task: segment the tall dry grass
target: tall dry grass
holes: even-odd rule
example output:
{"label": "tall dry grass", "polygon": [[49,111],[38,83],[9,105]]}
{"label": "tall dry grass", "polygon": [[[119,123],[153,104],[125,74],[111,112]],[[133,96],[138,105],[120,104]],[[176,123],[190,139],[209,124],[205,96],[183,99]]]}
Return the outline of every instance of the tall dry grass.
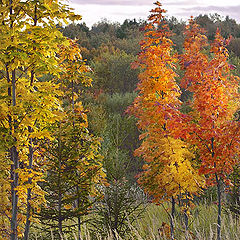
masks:
{"label": "tall dry grass", "polygon": [[[95,233],[93,238],[89,224],[83,224],[82,228],[81,237],[82,240],[169,240],[169,238],[162,235],[164,233],[160,231],[163,222],[168,223],[169,219],[167,212],[165,210],[171,207],[166,204],[164,208],[160,206],[150,205],[141,219],[136,219],[135,224],[130,226],[131,231],[128,236],[122,238],[116,233],[108,233],[106,237],[101,237],[99,234]],[[207,204],[197,206],[189,219],[189,230],[186,232],[182,218],[182,217],[177,214],[174,221],[175,229],[175,240],[216,240],[217,205],[208,206]],[[239,220],[229,212],[223,210],[222,223],[222,240],[240,240],[240,227]],[[31,235],[31,240],[57,240],[53,235],[50,239],[45,238],[44,232],[36,232]],[[78,240],[77,235],[74,231],[70,236],[63,236],[65,240]]]}

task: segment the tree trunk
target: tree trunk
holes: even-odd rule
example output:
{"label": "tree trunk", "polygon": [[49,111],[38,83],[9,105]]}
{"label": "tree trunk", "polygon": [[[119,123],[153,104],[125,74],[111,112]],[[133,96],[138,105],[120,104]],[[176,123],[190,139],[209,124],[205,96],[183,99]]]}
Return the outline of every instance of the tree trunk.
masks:
{"label": "tree trunk", "polygon": [[215,173],[216,180],[217,184],[217,188],[218,202],[218,213],[217,228],[217,240],[221,240],[221,179],[217,177],[219,176]]}
{"label": "tree trunk", "polygon": [[175,210],[175,200],[172,196],[171,204],[172,203],[171,213],[170,220],[170,228],[171,240],[174,240],[174,224]]}
{"label": "tree trunk", "polygon": [[189,222],[187,211],[185,208],[184,213],[184,218],[185,232],[185,239],[188,240],[189,238],[188,226]]}
{"label": "tree trunk", "polygon": [[62,178],[61,180],[62,162],[62,157],[61,150],[62,152],[61,143],[61,137],[59,137],[58,142],[59,155],[58,159],[59,163],[58,169],[59,173],[58,174],[58,226],[59,236],[61,240],[63,240],[63,236],[62,221],[62,193],[61,184]]}
{"label": "tree trunk", "polygon": [[[12,208],[11,227],[11,240],[17,240],[17,224],[18,206],[18,198],[17,191],[15,190],[18,185],[18,173],[15,171],[19,169],[19,162],[18,155],[17,151],[16,146],[12,146],[10,151],[11,153],[11,159],[12,163],[11,168],[11,181],[12,181],[11,185],[12,203]],[[13,106],[17,105],[16,104],[16,101],[14,101],[14,97],[12,98],[13,102]],[[12,78],[13,83],[13,87],[15,90],[15,82]],[[12,94],[15,94],[15,92],[13,89]],[[16,126],[14,123],[14,128],[15,130]]]}
{"label": "tree trunk", "polygon": [[[28,240],[29,234],[30,224],[31,208],[30,202],[31,198],[31,188],[29,188],[27,194],[27,206],[26,221],[24,235],[24,240]],[[32,169],[33,159],[33,152],[32,139],[30,139],[29,142],[29,164],[28,168],[29,170]],[[28,180],[29,184],[33,183],[32,182],[32,180],[30,177]],[[32,132],[32,130],[29,126],[29,132]]]}
{"label": "tree trunk", "polygon": [[[11,181],[12,181],[11,185],[12,203],[12,208],[11,227],[11,240],[17,240],[17,225],[18,205],[18,198],[17,191],[15,190],[18,185],[18,173],[15,171],[19,169],[19,162],[17,150],[17,149],[14,143],[14,147],[13,145],[10,150],[11,156],[12,165],[11,166]],[[12,73],[11,84],[12,82],[12,91],[11,96],[12,102],[12,106],[16,106],[16,77],[15,70],[13,70]],[[17,126],[16,120],[11,119],[11,123],[10,126],[14,125],[13,126],[14,131],[16,130]],[[16,139],[14,139],[15,143]]]}
{"label": "tree trunk", "polygon": [[184,213],[184,219],[185,231],[187,235],[188,233],[188,226],[189,222],[187,210],[189,206],[188,194],[186,192],[186,199]]}
{"label": "tree trunk", "polygon": [[188,211],[184,210],[184,218],[185,230],[188,231],[188,217],[187,212]]}
{"label": "tree trunk", "polygon": [[[72,111],[74,115],[75,106],[74,95],[74,83],[73,78],[71,83],[72,93]],[[79,216],[77,217],[78,221],[78,240],[81,240],[81,217]],[[77,194],[77,207],[79,210],[80,206],[79,187],[77,184],[76,188]],[[73,129],[75,126],[75,122],[73,118]],[[78,173],[77,174],[78,176]]]}
{"label": "tree trunk", "polygon": [[62,221],[62,216],[61,212],[62,208],[62,195],[60,190],[59,189],[58,200],[58,228],[60,229],[58,229],[60,237],[61,240],[63,240],[63,236]]}
{"label": "tree trunk", "polygon": [[[18,154],[15,142],[14,144],[10,150],[10,156],[12,164],[11,167],[11,193],[12,213],[10,223],[11,221],[11,230],[10,239],[13,240],[17,240],[17,225],[18,205],[18,198],[17,191],[15,190],[18,185],[18,173],[16,173],[16,171],[19,167],[19,163]],[[11,74],[11,78],[8,70],[8,66],[6,66],[7,72],[8,83],[12,84],[11,85],[11,89],[9,86],[8,90],[8,94],[11,100],[11,101],[10,105],[15,106],[16,106],[16,74],[15,70],[12,70]],[[13,6],[12,8],[13,3],[12,0],[9,0],[9,7],[10,28],[13,28]],[[15,120],[10,116],[9,117],[10,135],[12,135],[12,132],[17,128],[17,124]],[[11,37],[11,41],[13,41],[13,37]],[[14,138],[14,142],[16,141]]]}
{"label": "tree trunk", "polygon": [[[78,240],[81,240],[81,218],[82,217],[78,216]],[[80,207],[80,203],[79,192],[79,188],[77,185],[77,192],[78,196],[77,201],[77,206],[79,210]]]}
{"label": "tree trunk", "polygon": [[26,221],[24,235],[24,240],[28,240],[30,227],[30,217],[31,213],[30,215],[31,209],[30,201],[31,199],[31,189],[28,189],[27,196],[27,206]]}
{"label": "tree trunk", "polygon": [[12,181],[11,185],[12,203],[12,207],[11,226],[11,240],[17,240],[17,224],[18,206],[18,197],[17,192],[15,189],[18,185],[18,175],[15,171],[19,168],[19,164],[17,150],[15,146],[14,145],[11,149],[11,159],[13,163],[11,167],[11,181]]}
{"label": "tree trunk", "polygon": [[[31,206],[30,203],[31,197],[31,193],[32,189],[30,187],[27,192],[27,204],[26,221],[24,235],[24,240],[28,240],[30,227]],[[33,147],[32,138],[30,138],[29,141],[29,155],[28,157],[29,161],[28,168],[29,170],[32,169],[33,161],[33,152],[34,154]],[[35,5],[34,10],[34,22],[33,26],[37,26],[37,5]],[[30,84],[32,87],[34,80],[34,76],[35,74],[33,70],[31,70]],[[29,133],[33,132],[33,130],[29,125],[28,129]],[[29,178],[28,181],[29,184],[31,184],[33,179]],[[34,48],[33,47],[34,51],[36,50],[35,46]],[[35,44],[35,41],[34,42]]]}

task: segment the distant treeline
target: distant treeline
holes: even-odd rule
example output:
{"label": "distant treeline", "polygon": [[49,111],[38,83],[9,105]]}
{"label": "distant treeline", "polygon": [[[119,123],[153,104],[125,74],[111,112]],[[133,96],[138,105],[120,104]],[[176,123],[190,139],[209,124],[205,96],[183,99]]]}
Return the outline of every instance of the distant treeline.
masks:
{"label": "distant treeline", "polygon": [[[132,20],[126,19],[122,24],[115,22],[111,22],[105,19],[95,24],[90,29],[85,23],[75,24],[71,24],[63,28],[62,31],[64,35],[72,39],[78,39],[80,46],[89,50],[98,49],[101,45],[113,46],[128,53],[135,54],[139,51],[139,41],[143,35],[141,31],[145,23],[145,20],[138,20],[134,19]],[[215,12],[215,14],[205,15],[200,14],[199,16],[195,17],[196,22],[205,29],[209,40],[213,40],[217,28],[219,28],[223,37],[226,38],[233,36],[229,48],[236,56],[240,56],[240,24],[237,23],[235,19],[230,18],[229,16],[223,17]],[[183,30],[187,23],[174,17],[172,17],[165,20],[174,34],[172,38],[173,38],[177,50],[180,50],[183,42]],[[94,55],[95,51],[94,51],[85,56],[91,59]]]}

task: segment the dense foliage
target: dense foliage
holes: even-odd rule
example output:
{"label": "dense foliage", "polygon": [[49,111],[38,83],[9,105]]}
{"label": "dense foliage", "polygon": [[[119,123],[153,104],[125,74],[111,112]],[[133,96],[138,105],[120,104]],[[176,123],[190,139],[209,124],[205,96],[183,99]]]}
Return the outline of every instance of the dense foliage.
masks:
{"label": "dense foliage", "polygon": [[[0,190],[0,239],[33,239],[36,232],[40,232],[43,239],[71,239],[76,238],[80,240],[83,222],[89,222],[92,237],[112,235],[116,239],[118,235],[127,239],[134,223],[140,216],[147,200],[162,206],[168,215],[171,226],[164,222],[159,231],[160,236],[174,239],[174,223],[177,213],[183,223],[181,227],[188,237],[194,235],[189,229],[189,221],[197,204],[217,189],[214,199],[218,201],[217,238],[221,239],[222,205],[238,216],[240,211],[239,194],[239,102],[240,50],[240,25],[233,19],[215,14],[198,16],[186,22],[178,20],[174,17],[166,18],[159,2],[147,20],[126,20],[121,24],[102,20],[90,28],[84,23],[74,23],[82,18],[74,13],[68,6],[57,0],[0,0]],[[167,201],[172,206],[166,208]]]}

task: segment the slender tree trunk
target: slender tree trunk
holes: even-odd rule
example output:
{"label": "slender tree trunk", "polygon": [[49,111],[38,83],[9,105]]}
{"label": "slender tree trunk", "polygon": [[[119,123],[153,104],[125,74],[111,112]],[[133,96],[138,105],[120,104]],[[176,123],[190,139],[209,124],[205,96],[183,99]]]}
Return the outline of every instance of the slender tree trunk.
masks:
{"label": "slender tree trunk", "polygon": [[186,234],[188,231],[188,227],[189,221],[187,211],[189,202],[188,198],[188,194],[186,192],[186,200],[184,214],[184,220],[185,230]]}
{"label": "slender tree trunk", "polygon": [[62,221],[62,216],[61,212],[62,206],[62,195],[60,191],[59,190],[58,201],[58,224],[60,239],[63,240],[63,236]]}
{"label": "slender tree trunk", "polygon": [[[10,221],[11,223],[11,230],[10,239],[12,240],[16,240],[18,239],[17,234],[17,226],[18,204],[18,198],[17,191],[15,190],[18,185],[18,174],[16,171],[19,167],[19,163],[18,154],[16,146],[16,139],[14,139],[14,145],[11,147],[10,152],[10,157],[12,162],[11,169],[11,193],[12,213]],[[10,105],[15,106],[16,106],[16,74],[15,70],[12,70],[11,75],[11,77],[8,70],[8,66],[6,66],[7,72],[8,83],[12,84],[10,85],[12,86],[8,88],[8,94],[11,100],[11,101]],[[12,135],[12,132],[16,130],[17,126],[16,120],[10,116],[9,117],[10,135]],[[13,28],[13,4],[12,0],[9,0],[9,4],[10,24],[10,28]],[[12,36],[11,41],[13,41],[13,37]]]}
{"label": "slender tree trunk", "polygon": [[[18,174],[15,170],[19,169],[19,162],[17,150],[17,149],[14,143],[14,146],[12,146],[10,151],[11,153],[12,166],[11,167],[11,177],[12,183],[11,183],[12,203],[12,208],[11,227],[11,240],[17,240],[17,225],[18,205],[18,198],[17,191],[15,190],[18,185]],[[16,80],[15,71],[16,70],[12,71],[12,106],[16,106]],[[12,123],[11,121],[11,125],[13,124],[14,131],[17,129],[16,122],[14,119]]]}
{"label": "slender tree trunk", "polygon": [[60,237],[61,240],[63,239],[63,235],[62,220],[62,198],[61,187],[59,186],[58,201],[58,229]]}
{"label": "slender tree trunk", "polygon": [[31,189],[28,189],[27,196],[27,206],[26,221],[24,235],[24,240],[28,240],[29,236],[30,224],[31,208],[30,202],[31,198]]}
{"label": "slender tree trunk", "polygon": [[[81,218],[82,217],[78,216],[78,240],[81,240]],[[77,201],[77,206],[79,210],[80,207],[80,201],[79,192],[79,188],[77,185],[77,192],[78,196]]]}
{"label": "slender tree trunk", "polygon": [[[27,204],[26,221],[24,235],[24,240],[28,240],[30,227],[30,223],[31,209],[30,201],[31,199],[31,188],[28,188],[27,195]],[[33,152],[32,139],[30,139],[29,142],[29,163],[28,168],[29,170],[32,169],[33,159]],[[32,180],[30,177],[28,180],[29,184],[33,183],[32,182]],[[32,132],[32,130],[29,126],[29,132]]]}
{"label": "slender tree trunk", "polygon": [[[16,171],[19,167],[19,163],[17,149],[14,142],[14,144],[9,150],[11,162],[12,162],[11,167],[10,173],[11,181],[11,196],[12,214],[10,220],[11,231],[10,235],[10,239],[13,240],[17,240],[17,225],[18,203],[18,198],[17,191],[15,190],[18,185],[18,173],[16,173]],[[11,87],[8,87],[8,96],[9,96],[11,100],[10,99],[9,105],[16,106],[16,79],[15,70],[13,70],[10,75],[10,73],[7,64],[6,66],[6,70],[7,80],[10,85],[11,83]],[[8,119],[10,132],[9,133],[12,138],[12,133],[14,132],[17,127],[16,122],[9,114]],[[12,8],[10,8],[10,14],[12,14]],[[11,0],[10,2],[10,6],[12,4]],[[14,139],[15,143],[16,139]]]}
{"label": "slender tree trunk", "polygon": [[[24,240],[28,240],[29,236],[30,225],[31,207],[30,201],[31,199],[31,193],[32,189],[30,188],[28,188],[27,193],[27,204],[26,221],[24,235]],[[29,161],[28,166],[29,172],[32,168],[33,162],[33,153],[34,153],[33,149],[33,145],[32,138],[30,138],[29,141],[29,157],[28,155]],[[37,5],[35,5],[34,10],[34,24],[32,25],[36,26],[37,24]],[[33,70],[31,70],[30,84],[32,87],[34,80],[34,76],[35,74]],[[29,133],[33,132],[33,130],[29,125],[28,129]],[[32,180],[30,177],[28,180],[29,184],[33,183],[32,182]],[[34,51],[36,50],[35,46],[34,48],[33,47]]]}
{"label": "slender tree trunk", "polygon": [[184,218],[185,230],[188,231],[188,217],[187,212],[188,211],[184,210]]}
{"label": "slender tree trunk", "polygon": [[185,232],[185,239],[188,240],[189,238],[188,226],[189,222],[187,211],[185,208],[184,213],[184,218]]}
{"label": "slender tree trunk", "polygon": [[62,157],[61,150],[62,152],[61,143],[61,138],[59,135],[58,144],[59,154],[58,159],[59,163],[58,170],[58,226],[59,236],[61,240],[63,240],[63,236],[62,219],[62,193],[61,184],[62,178],[61,180],[62,162]]}
{"label": "slender tree trunk", "polygon": [[[15,171],[19,169],[19,162],[17,150],[17,149],[14,143],[14,146],[12,146],[10,151],[11,153],[12,166],[11,167],[11,178],[12,182],[11,186],[12,200],[12,208],[11,227],[11,240],[17,240],[17,225],[18,205],[18,198],[17,191],[15,190],[18,185],[18,173]],[[12,71],[12,76],[11,80],[12,84],[12,106],[16,106],[16,77],[15,70]],[[13,120],[11,124],[13,127],[14,131],[16,130],[17,126],[16,120]],[[16,142],[16,139],[14,139],[14,142]]]}
{"label": "slender tree trunk", "polygon": [[81,218],[82,217],[78,216],[78,240],[81,240]]}
{"label": "slender tree trunk", "polygon": [[171,213],[170,220],[170,229],[171,239],[174,240],[174,224],[175,210],[175,200],[172,196],[171,204],[172,203]]}
{"label": "slender tree trunk", "polygon": [[16,171],[19,167],[19,165],[16,147],[14,145],[11,149],[11,156],[13,163],[11,167],[11,178],[12,182],[11,186],[12,200],[12,207],[11,226],[11,240],[17,240],[17,224],[18,206],[18,197],[17,192],[15,189],[18,185],[18,175],[16,172]]}
{"label": "slender tree trunk", "polygon": [[216,181],[217,183],[217,187],[218,203],[218,213],[217,228],[217,240],[221,240],[221,180],[215,172]]}
{"label": "slender tree trunk", "polygon": [[[74,115],[75,106],[74,95],[74,83],[73,78],[71,83],[72,91],[72,111]],[[78,221],[78,240],[81,240],[81,217],[79,216],[77,217]],[[80,206],[79,186],[77,184],[76,188],[77,194],[77,207],[79,210]],[[73,118],[73,128],[75,127],[75,123]],[[78,176],[78,173],[77,174]]]}
{"label": "slender tree trunk", "polygon": [[[221,240],[221,178],[219,177],[218,176],[216,172],[215,171],[215,176],[217,185],[217,189],[218,203],[218,211],[217,228],[217,240]],[[212,157],[213,159],[215,154],[214,147],[214,139],[212,136],[211,143]],[[216,162],[214,162],[214,168],[216,168]],[[214,129],[214,126],[213,127]]]}

